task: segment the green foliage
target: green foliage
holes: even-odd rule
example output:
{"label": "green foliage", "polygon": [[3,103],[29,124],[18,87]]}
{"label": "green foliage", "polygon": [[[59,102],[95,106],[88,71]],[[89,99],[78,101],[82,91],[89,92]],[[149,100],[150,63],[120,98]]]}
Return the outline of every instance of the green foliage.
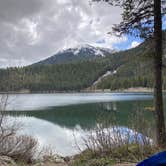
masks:
{"label": "green foliage", "polygon": [[0,70],[1,77],[0,84],[0,91],[17,91],[23,89],[27,89],[33,92],[34,91],[51,91],[56,90],[60,91],[65,90],[78,90],[88,86],[92,84],[94,80],[95,80],[106,70],[107,66],[104,62],[89,62],[87,61],[86,63],[80,62],[81,63],[69,64],[47,65],[40,65],[32,66],[21,68],[11,68],[4,70]]}
{"label": "green foliage", "polygon": [[[113,75],[108,76],[101,81],[97,84],[97,88],[102,89],[109,89],[113,90],[118,89],[122,89],[132,87],[153,87],[153,63],[152,59],[153,51],[151,43],[153,42],[147,40],[138,47],[132,49],[111,54],[109,56],[97,58],[92,60],[69,63],[65,64],[43,65],[35,65],[25,67],[17,68],[13,68],[1,69],[0,72],[1,79],[0,80],[0,92],[9,91],[13,91],[28,90],[32,92],[49,91],[49,92],[56,91],[69,91],[76,90],[78,91],[90,87],[97,79],[108,71],[117,71],[117,73]],[[166,89],[166,73],[164,70],[163,77],[163,88]],[[166,44],[164,39],[164,45]]]}
{"label": "green foliage", "polygon": [[27,89],[32,92],[41,91],[61,91],[80,90],[88,87],[92,85],[101,75],[105,74],[105,72],[109,70],[113,71],[114,70],[125,63],[129,60],[129,55],[123,52],[121,53],[116,53],[104,58],[98,58],[94,60],[66,64],[44,65],[34,65],[21,68],[9,68],[5,70],[3,69],[0,70],[1,79],[0,80],[0,91],[17,91]]}
{"label": "green foliage", "polygon": [[[153,57],[153,51],[154,51],[152,47],[153,43],[151,40],[147,40],[142,44],[138,47],[121,53],[122,54],[126,54],[130,57],[129,58],[126,63],[125,63],[118,68],[117,69],[117,73],[114,75],[109,76],[103,79],[97,86],[97,88],[102,89],[109,89],[113,90],[120,89],[124,89],[132,87],[142,87],[153,88],[154,86],[154,78]],[[164,66],[163,75],[163,89],[166,89],[166,69]],[[166,50],[164,49],[166,44],[166,32],[163,32],[164,39],[163,40],[163,52],[165,56],[166,54]],[[164,56],[163,57],[163,63],[166,64],[166,60]]]}
{"label": "green foliage", "polygon": [[95,155],[90,151],[87,150],[76,156],[75,157],[73,161],[72,166],[87,166],[85,165],[94,166],[112,166],[117,164],[115,163],[121,163],[121,165],[124,161],[124,163],[128,162],[132,163],[136,163],[154,154],[160,150],[156,147],[152,146],[147,146],[143,147],[140,151],[140,147],[136,144],[132,144],[128,146],[125,145],[116,147],[112,150],[106,154],[102,155],[104,154],[99,153],[96,155]]}
{"label": "green foliage", "polygon": [[[136,61],[131,59],[131,61],[130,62],[125,64],[118,69],[117,68],[117,73],[114,75],[109,76],[102,80],[97,86],[100,89],[109,89],[113,90],[120,89],[126,89],[132,87],[147,87],[152,88],[153,86],[153,76],[152,61],[151,63],[149,59],[149,63],[145,63],[139,60],[137,63]],[[135,59],[137,59],[136,57]]]}

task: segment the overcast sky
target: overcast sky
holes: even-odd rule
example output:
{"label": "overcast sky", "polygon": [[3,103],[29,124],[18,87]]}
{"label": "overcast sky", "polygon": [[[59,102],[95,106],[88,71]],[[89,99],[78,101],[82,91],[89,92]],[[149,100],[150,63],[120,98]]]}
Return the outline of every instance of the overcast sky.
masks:
{"label": "overcast sky", "polygon": [[117,38],[117,37],[108,35],[107,32],[109,32],[114,24],[121,22],[121,8],[114,8],[105,3],[94,3],[90,5],[88,0],[0,0],[0,67],[13,66],[21,66],[30,64],[46,58],[50,56],[63,49],[78,46],[76,45],[89,44],[101,47],[106,47],[112,49],[121,49],[138,46],[139,41],[131,41],[126,37]]}

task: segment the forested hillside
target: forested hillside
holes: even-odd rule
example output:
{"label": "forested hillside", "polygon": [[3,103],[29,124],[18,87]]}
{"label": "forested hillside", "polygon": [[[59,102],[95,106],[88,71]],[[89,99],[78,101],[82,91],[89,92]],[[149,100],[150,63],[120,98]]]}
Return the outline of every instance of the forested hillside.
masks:
{"label": "forested hillside", "polygon": [[[129,61],[117,69],[116,74],[108,76],[98,83],[95,88],[100,89],[109,89],[113,90],[120,89],[124,89],[132,87],[148,87],[153,88],[154,84],[153,83],[153,57],[152,59],[153,53],[153,48],[152,41],[147,41],[135,49],[133,49],[129,51],[132,55]],[[166,89],[166,40],[166,32],[164,32],[163,47],[163,74],[163,89]],[[122,51],[121,54],[123,53]]]}
{"label": "forested hillside", "polygon": [[20,68],[11,68],[0,70],[1,79],[0,80],[0,91],[17,91],[25,89],[27,89],[31,91],[59,91],[76,90],[80,90],[90,86],[96,80],[108,70],[113,70],[125,63],[127,60],[125,57],[121,59],[120,55],[114,57],[114,55],[108,59],[102,58],[91,61],[87,61],[67,64],[44,65],[37,65]]}
{"label": "forested hillside", "polygon": [[[153,46],[151,45],[152,41],[147,41],[137,47],[132,49],[111,54],[104,57],[98,57],[92,60],[80,61],[68,63],[45,65],[47,64],[37,64],[25,67],[19,68],[15,68],[1,69],[0,72],[1,77],[0,82],[0,91],[13,91],[28,90],[32,92],[43,91],[61,91],[80,90],[85,89],[91,86],[97,79],[108,71],[115,71],[117,72],[104,78],[96,85],[96,88],[101,89],[109,89],[113,90],[118,89],[122,89],[132,87],[153,87],[153,75],[152,58]],[[166,90],[166,73],[164,70],[163,79],[164,83],[164,87]],[[166,45],[165,39],[163,44]]]}

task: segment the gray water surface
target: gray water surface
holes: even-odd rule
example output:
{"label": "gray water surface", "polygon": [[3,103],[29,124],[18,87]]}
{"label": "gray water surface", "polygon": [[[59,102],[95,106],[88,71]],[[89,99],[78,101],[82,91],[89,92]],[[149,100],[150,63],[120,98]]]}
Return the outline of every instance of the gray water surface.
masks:
{"label": "gray water surface", "polygon": [[154,96],[150,93],[57,93],[53,94],[25,94],[9,95],[9,103],[7,106],[6,110],[28,110],[43,110],[49,107],[65,106],[72,105],[82,104],[93,103],[105,102],[122,101],[130,101],[139,100],[137,101],[144,100],[151,100]]}
{"label": "gray water surface", "polygon": [[[82,138],[87,135],[91,131],[93,131],[98,123],[98,119],[102,119],[101,123],[105,121],[105,118],[113,116],[113,115],[117,117],[117,124],[121,127],[128,127],[128,120],[130,119],[130,115],[134,113],[138,109],[143,109],[146,107],[151,107],[152,105],[153,95],[150,93],[65,93],[57,93],[55,94],[25,94],[9,95],[8,103],[6,110],[9,115],[10,119],[15,119],[23,124],[22,129],[18,134],[25,134],[30,135],[37,139],[39,142],[40,147],[51,147],[52,150],[59,154],[64,156],[79,153],[78,147],[76,145],[76,141],[82,149],[82,151],[85,147]],[[145,111],[144,116],[150,121],[151,121],[153,113]]]}

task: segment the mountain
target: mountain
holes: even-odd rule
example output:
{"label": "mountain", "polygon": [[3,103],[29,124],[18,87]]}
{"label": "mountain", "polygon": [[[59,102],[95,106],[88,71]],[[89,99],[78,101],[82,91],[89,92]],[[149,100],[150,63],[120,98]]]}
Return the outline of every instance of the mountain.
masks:
{"label": "mountain", "polygon": [[[38,63],[38,65],[33,65],[25,67],[18,68],[14,68],[0,69],[0,73],[1,77],[0,82],[0,92],[9,91],[13,91],[28,90],[31,92],[40,92],[71,91],[78,91],[90,87],[95,84],[96,89],[111,89],[111,90],[128,88],[133,87],[153,87],[153,81],[154,83],[153,74],[153,40],[147,40],[138,46],[129,50],[112,53],[107,54],[110,56],[102,56],[102,54],[93,54],[92,57],[94,58],[84,58],[84,60],[71,61],[64,61],[58,64],[42,63]],[[166,68],[163,68],[163,89],[166,89]],[[87,50],[81,46],[81,49],[68,49],[72,52],[77,50],[74,56],[78,55],[83,50]],[[165,37],[163,44],[164,48],[166,44],[166,39]],[[166,56],[163,57],[164,64],[166,64]],[[164,49],[164,55],[166,55],[166,50]],[[166,32],[164,36],[166,37]]]}
{"label": "mountain", "polygon": [[[140,46],[130,50],[113,53],[108,56],[94,56],[97,57],[90,60],[87,60],[67,63],[55,64],[43,64],[33,65],[21,68],[15,68],[1,69],[0,72],[1,77],[0,82],[0,91],[13,91],[28,90],[31,92],[41,92],[46,91],[50,92],[59,91],[68,91],[72,90],[77,91],[88,88],[89,87],[108,71],[114,71],[120,69],[124,66],[127,71],[129,70],[128,76],[130,76],[130,73],[135,70],[140,63],[142,63],[139,57],[143,55],[143,53],[147,50],[143,43]],[[115,76],[117,75],[120,80],[119,75],[118,76],[119,71]],[[139,62],[135,63],[136,60]],[[110,85],[112,82],[110,80]],[[132,75],[133,77],[133,72]],[[118,84],[118,79],[117,82]],[[105,82],[104,85],[105,87]]]}
{"label": "mountain", "polygon": [[105,57],[111,54],[112,53],[116,51],[105,48],[94,47],[90,45],[80,45],[74,48],[70,48],[65,50],[63,50],[50,57],[35,64],[35,65],[38,64],[38,65],[43,64],[59,64],[75,62],[89,60],[95,59],[97,57]]}

